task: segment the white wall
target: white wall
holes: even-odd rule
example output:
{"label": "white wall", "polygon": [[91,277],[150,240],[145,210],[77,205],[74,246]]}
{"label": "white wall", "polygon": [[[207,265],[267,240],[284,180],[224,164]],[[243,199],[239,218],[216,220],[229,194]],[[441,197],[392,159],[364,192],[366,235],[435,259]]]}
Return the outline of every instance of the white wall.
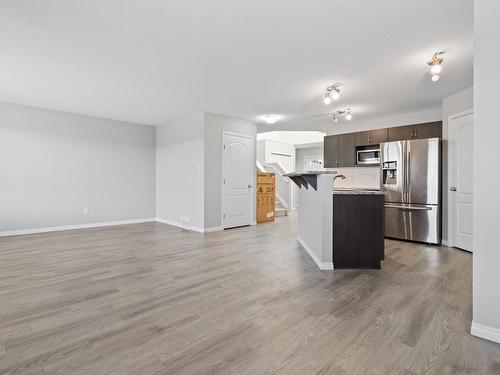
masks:
{"label": "white wall", "polygon": [[204,116],[201,112],[178,121],[157,127],[156,144],[157,183],[156,194],[157,217],[163,221],[184,227],[183,218],[189,218],[191,229],[202,231],[204,227],[204,130]]}
{"label": "white wall", "polygon": [[262,139],[257,141],[257,160],[261,163],[271,163],[275,162],[280,164],[284,169],[288,173],[295,171],[295,146],[289,143],[273,140],[266,139]]}
{"label": "white wall", "polygon": [[474,43],[474,181],[474,243],[473,266],[473,320],[471,333],[500,342],[500,251],[498,229],[498,223],[500,208],[499,188],[500,184],[500,166],[495,161],[498,156],[498,141],[500,137],[499,115],[498,111],[500,79],[500,26],[498,22],[500,11],[500,1],[491,1],[475,0]]}
{"label": "white wall", "polygon": [[324,150],[322,146],[320,147],[319,147],[297,148],[295,152],[296,152],[296,170],[305,170],[304,165],[304,158],[308,156],[316,156],[320,155],[323,160],[323,158]]}
{"label": "white wall", "polygon": [[[255,137],[257,128],[256,124],[246,121],[221,115],[210,113],[205,113],[204,116],[204,163],[205,174],[204,183],[205,187],[204,200],[204,214],[205,228],[214,228],[222,226],[221,218],[222,190],[222,135],[223,131],[231,131],[239,134],[250,135]],[[253,210],[253,217],[255,221],[255,196],[252,204]],[[256,174],[255,159],[253,165],[253,173]],[[254,143],[254,152],[257,146]]]}
{"label": "white wall", "polygon": [[[0,103],[0,232],[31,229],[148,218],[155,218],[155,127],[115,121],[4,103]],[[85,207],[89,210],[87,216],[82,212]]]}
{"label": "white wall", "polygon": [[467,110],[473,108],[473,87],[470,87],[455,94],[447,98],[443,99],[442,106],[443,135],[442,154],[443,159],[442,164],[443,168],[442,173],[442,184],[443,188],[442,201],[442,235],[443,241],[448,242],[448,236],[448,173],[449,169],[448,160],[448,133],[449,129],[448,118],[450,116]]}

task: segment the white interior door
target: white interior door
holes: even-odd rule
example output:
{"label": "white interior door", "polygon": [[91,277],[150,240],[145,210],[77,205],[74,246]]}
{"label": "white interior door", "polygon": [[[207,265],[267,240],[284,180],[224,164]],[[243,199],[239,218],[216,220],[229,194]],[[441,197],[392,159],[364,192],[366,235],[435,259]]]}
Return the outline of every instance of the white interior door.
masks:
{"label": "white interior door", "polygon": [[253,148],[254,142],[253,137],[225,132],[223,134],[222,168],[223,176],[222,219],[224,228],[228,228],[253,224],[253,210],[254,184],[255,179],[254,170],[255,165]]}
{"label": "white interior door", "polygon": [[448,191],[448,200],[450,207],[450,237],[452,246],[464,249],[469,251],[473,251],[473,114],[470,112],[458,117],[450,118],[449,127],[450,173]]}

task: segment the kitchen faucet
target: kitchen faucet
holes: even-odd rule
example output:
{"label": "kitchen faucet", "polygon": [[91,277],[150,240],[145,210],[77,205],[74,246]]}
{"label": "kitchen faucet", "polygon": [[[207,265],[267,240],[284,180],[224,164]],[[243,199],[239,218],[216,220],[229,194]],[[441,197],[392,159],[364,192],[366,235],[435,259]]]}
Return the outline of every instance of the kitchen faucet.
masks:
{"label": "kitchen faucet", "polygon": [[334,190],[335,188],[335,180],[338,178],[342,178],[340,179],[345,180],[346,178],[346,176],[342,174],[339,174],[334,176],[332,186]]}

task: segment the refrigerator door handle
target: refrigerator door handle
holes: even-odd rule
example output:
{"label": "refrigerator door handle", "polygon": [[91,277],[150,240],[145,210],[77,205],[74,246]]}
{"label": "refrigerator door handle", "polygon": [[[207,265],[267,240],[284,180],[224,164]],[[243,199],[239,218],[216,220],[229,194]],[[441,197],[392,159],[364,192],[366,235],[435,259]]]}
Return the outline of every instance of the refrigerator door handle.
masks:
{"label": "refrigerator door handle", "polygon": [[385,207],[386,208],[392,208],[404,210],[423,210],[428,211],[432,210],[432,207],[424,206],[425,207],[417,206],[403,206],[386,204]]}
{"label": "refrigerator door handle", "polygon": [[407,153],[408,143],[407,141],[403,141],[402,156],[402,176],[403,192],[402,196],[403,200],[403,202],[407,203],[407,178],[408,180],[407,173]]}
{"label": "refrigerator door handle", "polygon": [[411,170],[410,172],[411,164],[411,153],[409,145],[408,144],[407,159],[407,166],[406,170],[407,178],[407,182],[406,186],[407,196],[406,202],[409,203],[411,203],[411,193],[410,195],[411,187]]}

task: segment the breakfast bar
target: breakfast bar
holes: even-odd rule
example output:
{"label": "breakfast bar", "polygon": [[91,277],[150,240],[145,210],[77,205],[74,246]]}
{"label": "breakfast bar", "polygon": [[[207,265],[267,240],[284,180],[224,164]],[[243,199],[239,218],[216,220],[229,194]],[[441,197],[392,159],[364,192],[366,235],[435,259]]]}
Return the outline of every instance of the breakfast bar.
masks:
{"label": "breakfast bar", "polygon": [[296,183],[299,188],[298,205],[298,217],[297,240],[321,270],[368,268],[379,269],[384,256],[384,193],[378,190],[334,189],[335,171],[308,171],[291,173],[286,176]]}

